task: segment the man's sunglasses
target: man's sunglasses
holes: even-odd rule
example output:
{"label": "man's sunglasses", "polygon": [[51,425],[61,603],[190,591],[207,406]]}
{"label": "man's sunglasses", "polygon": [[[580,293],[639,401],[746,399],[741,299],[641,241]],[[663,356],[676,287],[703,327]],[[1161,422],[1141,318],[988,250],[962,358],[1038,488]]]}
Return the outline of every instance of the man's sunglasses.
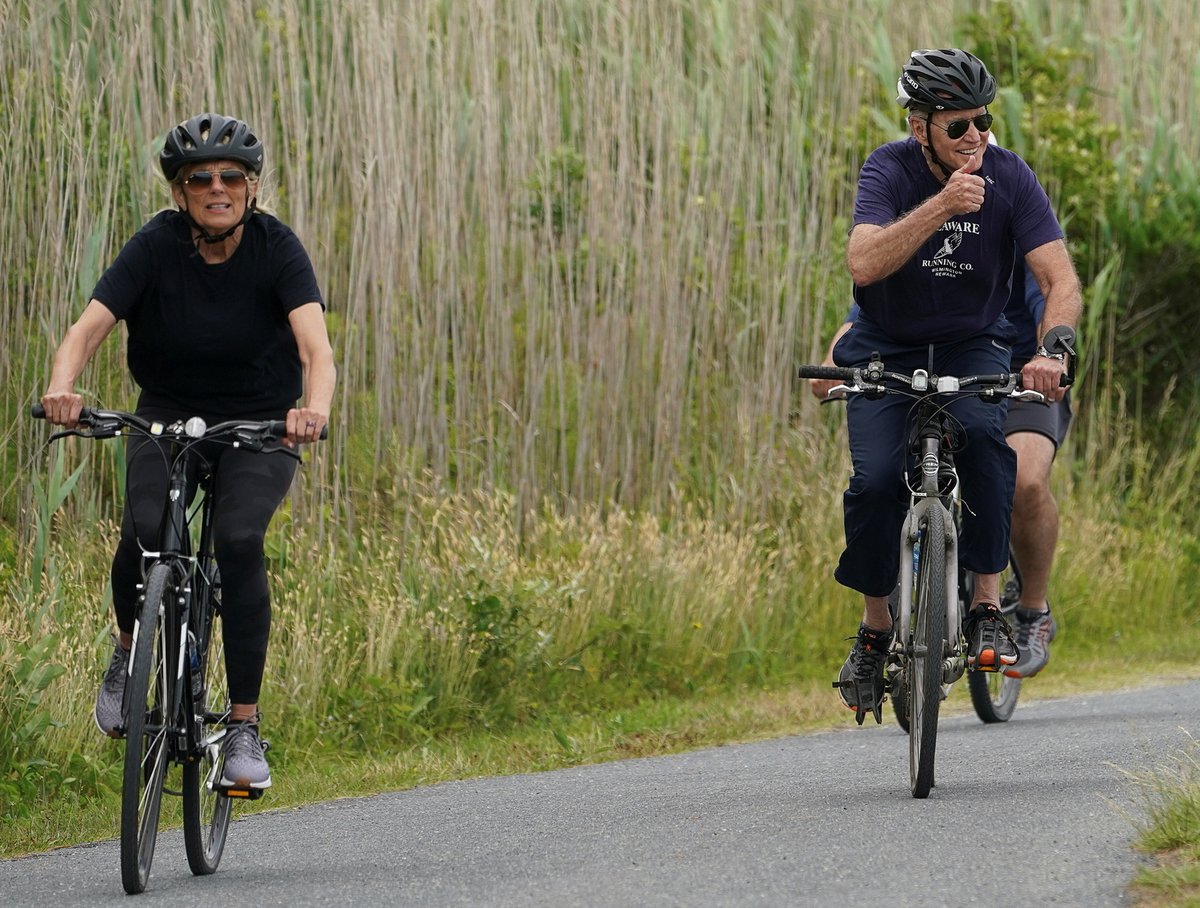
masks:
{"label": "man's sunglasses", "polygon": [[944,131],[949,139],[956,140],[965,135],[970,124],[973,124],[980,133],[987,132],[993,123],[993,116],[986,112],[973,118],[952,120],[944,126],[932,122],[931,118],[927,121],[932,125]]}
{"label": "man's sunglasses", "polygon": [[198,192],[206,190],[213,184],[214,178],[218,178],[226,189],[237,189],[243,187],[246,183],[248,178],[245,172],[234,168],[215,172],[207,171],[195,171],[183,180],[184,186],[193,191]]}

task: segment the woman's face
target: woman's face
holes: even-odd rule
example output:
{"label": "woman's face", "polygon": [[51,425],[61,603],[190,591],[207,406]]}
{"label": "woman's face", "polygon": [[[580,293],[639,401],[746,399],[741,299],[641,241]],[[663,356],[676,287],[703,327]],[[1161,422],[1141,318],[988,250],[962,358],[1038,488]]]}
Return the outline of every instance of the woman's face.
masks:
{"label": "woman's face", "polygon": [[172,185],[172,193],[179,207],[185,209],[202,229],[209,234],[219,234],[234,227],[240,223],[257,188],[257,180],[242,163],[226,160],[213,160],[185,166],[180,172],[178,181]]}

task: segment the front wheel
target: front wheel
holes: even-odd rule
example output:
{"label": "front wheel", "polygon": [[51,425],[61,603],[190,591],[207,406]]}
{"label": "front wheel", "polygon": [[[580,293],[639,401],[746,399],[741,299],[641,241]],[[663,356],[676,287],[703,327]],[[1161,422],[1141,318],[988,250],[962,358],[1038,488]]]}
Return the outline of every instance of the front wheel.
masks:
{"label": "front wheel", "polygon": [[170,565],[159,563],[151,567],[144,586],[125,698],[127,713],[121,820],[121,864],[122,882],[127,894],[145,891],[155,848],[163,786],[169,762],[168,732],[173,678],[169,665],[163,620],[175,590]]}
{"label": "front wheel", "polygon": [[194,617],[195,629],[190,646],[194,646],[198,658],[189,682],[198,749],[183,767],[183,803],[185,848],[190,868],[195,875],[206,875],[215,872],[221,859],[230,821],[231,800],[215,788],[220,770],[220,736],[230,708],[224,663],[222,635],[217,625],[220,597],[219,575],[214,560],[200,559],[196,588],[198,592]]}
{"label": "front wheel", "polygon": [[926,798],[933,784],[938,716],[942,691],[946,611],[945,550],[946,543],[944,513],[939,506],[928,508],[923,524],[914,595],[913,633],[907,673],[909,701],[910,786],[913,798]]}

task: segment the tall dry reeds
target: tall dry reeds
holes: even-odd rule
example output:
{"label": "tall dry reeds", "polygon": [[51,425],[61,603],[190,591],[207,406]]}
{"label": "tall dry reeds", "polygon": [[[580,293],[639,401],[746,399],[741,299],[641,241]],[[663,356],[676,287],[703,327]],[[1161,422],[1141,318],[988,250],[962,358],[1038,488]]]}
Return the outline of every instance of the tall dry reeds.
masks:
{"label": "tall dry reeds", "polygon": [[[167,125],[203,108],[242,115],[262,133],[268,148],[265,194],[309,246],[327,295],[341,373],[335,438],[317,460],[316,511],[356,524],[366,516],[352,492],[386,490],[396,473],[428,468],[464,487],[513,490],[518,516],[548,501],[658,505],[736,485],[740,495],[712,501],[718,513],[754,513],[776,479],[764,466],[785,439],[795,361],[816,355],[847,284],[841,259],[842,230],[862,143],[860,107],[877,108],[876,126],[897,131],[900,119],[887,106],[890,75],[908,47],[949,43],[950,10],[901,10],[883,2],[505,3],[426,4],[289,2],[169,5],[163,15],[140,3],[34,4],[8,0],[4,14],[4,178],[12,206],[0,229],[7,301],[0,322],[8,447],[7,513],[38,436],[20,415],[44,382],[48,355],[127,234],[168,198],[154,172],[155,150]],[[1159,3],[1136,17],[1113,0],[1090,13],[1025,3],[1025,12],[1065,35],[1116,37],[1097,73],[1113,114],[1133,130],[1150,104],[1181,124],[1189,121],[1198,69],[1168,11]],[[132,393],[113,342],[83,380],[96,400],[128,403]]]}

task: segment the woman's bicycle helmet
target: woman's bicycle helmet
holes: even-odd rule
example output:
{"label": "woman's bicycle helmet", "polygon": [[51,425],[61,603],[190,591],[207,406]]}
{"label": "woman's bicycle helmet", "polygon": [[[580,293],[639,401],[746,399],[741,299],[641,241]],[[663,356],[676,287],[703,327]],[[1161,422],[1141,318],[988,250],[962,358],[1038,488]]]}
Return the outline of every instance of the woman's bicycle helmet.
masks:
{"label": "woman's bicycle helmet", "polygon": [[188,164],[211,160],[225,159],[242,163],[255,174],[261,173],[264,159],[263,144],[251,131],[249,126],[241,120],[212,113],[202,113],[182,122],[168,132],[160,158],[160,166],[167,181],[174,182],[181,168]]}
{"label": "woman's bicycle helmet", "polygon": [[967,110],[986,106],[994,100],[997,90],[996,81],[981,60],[966,51],[953,49],[913,50],[908,63],[903,68],[897,84],[897,101],[901,106],[912,109],[939,110]]}

